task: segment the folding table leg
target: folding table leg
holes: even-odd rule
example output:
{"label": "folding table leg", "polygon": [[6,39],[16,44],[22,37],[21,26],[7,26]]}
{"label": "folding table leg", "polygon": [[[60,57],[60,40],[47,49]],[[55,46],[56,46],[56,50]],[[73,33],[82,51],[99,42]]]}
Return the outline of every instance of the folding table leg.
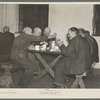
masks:
{"label": "folding table leg", "polygon": [[70,87],[72,88],[76,88],[79,84],[80,88],[84,88],[85,88],[85,87],[82,77],[83,76],[76,76],[76,78],[72,86]]}
{"label": "folding table leg", "polygon": [[48,71],[53,78],[54,76],[54,72],[47,63],[41,56],[39,53],[34,53],[34,54],[41,63]]}
{"label": "folding table leg", "polygon": [[83,80],[81,79],[79,83],[80,88],[85,88],[85,86]]}
{"label": "folding table leg", "polygon": [[77,77],[76,78],[74,82],[71,87],[72,88],[76,88],[78,85],[81,79]]}
{"label": "folding table leg", "polygon": [[[32,80],[37,81],[45,75],[48,71],[46,68],[45,69],[41,71],[39,75],[38,75]],[[60,54],[56,59],[52,60],[54,61],[50,63],[49,65],[52,69],[54,67],[58,60],[61,56]]]}

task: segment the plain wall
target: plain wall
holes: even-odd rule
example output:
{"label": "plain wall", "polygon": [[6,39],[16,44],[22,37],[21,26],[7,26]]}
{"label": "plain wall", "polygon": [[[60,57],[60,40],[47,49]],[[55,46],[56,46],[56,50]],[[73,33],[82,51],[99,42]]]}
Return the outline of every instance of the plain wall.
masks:
{"label": "plain wall", "polygon": [[18,31],[19,15],[19,5],[15,4],[0,4],[0,31],[2,31],[4,26],[6,25],[10,26],[10,31],[14,33]]}
{"label": "plain wall", "polygon": [[66,41],[65,37],[67,32],[70,27],[76,27],[80,28],[80,27],[84,28],[88,30],[92,33],[92,27],[93,11],[93,5],[75,4],[50,4],[49,7],[49,26],[51,29],[53,34],[55,31],[58,35],[58,39],[59,38],[62,40],[66,43]]}

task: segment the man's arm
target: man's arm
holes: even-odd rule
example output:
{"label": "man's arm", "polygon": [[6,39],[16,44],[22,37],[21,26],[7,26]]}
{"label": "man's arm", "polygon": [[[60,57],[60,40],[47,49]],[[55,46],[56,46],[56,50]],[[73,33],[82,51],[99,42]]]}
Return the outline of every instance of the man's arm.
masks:
{"label": "man's arm", "polygon": [[75,44],[76,44],[75,40],[70,41],[72,42],[66,47],[63,43],[60,47],[60,49],[63,55],[65,56],[69,56],[73,55],[73,53],[75,50]]}
{"label": "man's arm", "polygon": [[30,35],[28,38],[30,42],[38,42],[39,40],[39,42],[43,41],[47,41],[49,39],[45,36],[34,36]]}

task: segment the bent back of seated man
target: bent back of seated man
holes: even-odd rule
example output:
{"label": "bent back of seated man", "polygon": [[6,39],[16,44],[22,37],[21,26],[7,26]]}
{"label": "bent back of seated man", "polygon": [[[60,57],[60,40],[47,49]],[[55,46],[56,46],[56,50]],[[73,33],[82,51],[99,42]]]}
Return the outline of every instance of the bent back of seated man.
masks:
{"label": "bent back of seated man", "polygon": [[71,74],[75,74],[73,75],[80,74],[81,74],[86,70],[90,69],[91,65],[91,55],[90,51],[91,49],[89,44],[83,37],[79,35],[79,32],[77,28],[73,27],[68,30],[68,35],[67,35],[70,41],[68,46],[66,48],[65,45],[63,43],[58,41],[58,44],[63,55],[63,57],[59,59],[59,60],[55,67],[54,80],[54,84],[58,86],[65,86],[66,82],[66,75]]}
{"label": "bent back of seated man", "polygon": [[33,77],[33,73],[37,71],[37,65],[33,62],[35,61],[30,60],[28,56],[28,52],[23,48],[27,47],[25,46],[31,42],[42,41],[48,40],[47,39],[47,38],[42,36],[36,37],[37,36],[33,36],[32,31],[32,29],[28,27],[25,27],[22,34],[15,38],[15,39],[12,46],[11,55],[11,59],[23,67],[25,70],[22,80],[24,80],[21,82],[25,85],[28,84],[29,80],[30,82]]}

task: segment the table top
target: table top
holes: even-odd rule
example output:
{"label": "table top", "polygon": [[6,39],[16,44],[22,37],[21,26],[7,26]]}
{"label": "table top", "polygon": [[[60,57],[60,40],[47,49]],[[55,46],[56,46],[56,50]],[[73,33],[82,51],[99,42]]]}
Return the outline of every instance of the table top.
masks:
{"label": "table top", "polygon": [[51,51],[47,50],[46,51],[38,50],[31,50],[27,49],[28,52],[35,53],[40,53],[51,54],[62,55],[62,53],[60,52]]}

